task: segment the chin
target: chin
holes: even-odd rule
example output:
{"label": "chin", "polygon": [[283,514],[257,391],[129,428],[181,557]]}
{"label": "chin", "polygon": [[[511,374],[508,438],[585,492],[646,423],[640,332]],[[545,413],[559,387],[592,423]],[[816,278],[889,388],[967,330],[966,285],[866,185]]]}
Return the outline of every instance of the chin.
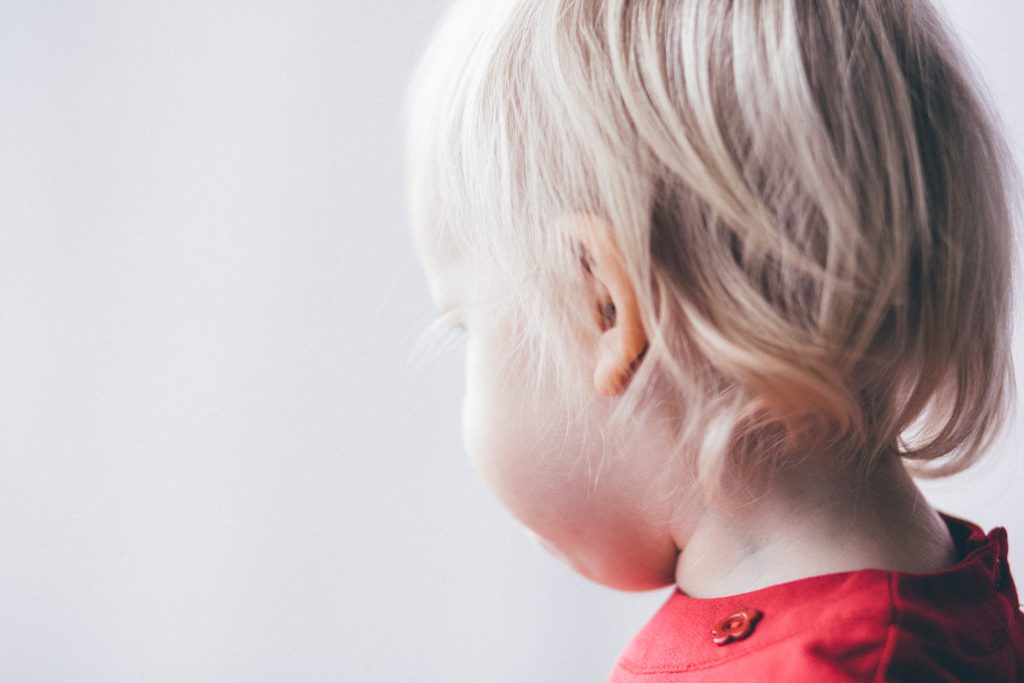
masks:
{"label": "chin", "polygon": [[658,547],[638,548],[635,543],[629,543],[630,547],[618,546],[613,543],[599,544],[595,547],[563,540],[559,542],[548,539],[534,531],[533,534],[539,545],[583,577],[598,584],[620,591],[635,592],[654,590],[675,584],[675,576],[678,551],[672,543],[662,544]]}
{"label": "chin", "polygon": [[636,592],[654,590],[674,584],[679,551],[668,532],[641,524],[631,524],[617,515],[620,510],[606,508],[600,512],[592,508],[555,510],[545,507],[515,505],[518,501],[499,495],[509,510],[531,533],[539,545],[583,577],[601,585],[621,591]]}
{"label": "chin", "polygon": [[[613,589],[634,592],[659,589],[674,584],[678,554],[669,526],[671,508],[655,509],[632,487],[606,484],[596,489],[583,469],[571,467],[575,459],[531,450],[524,445],[508,452],[494,446],[502,440],[492,439],[486,448],[468,448],[474,466],[486,486],[512,515],[534,534],[540,545],[586,579]],[[480,442],[470,439],[467,446],[482,446]]]}
{"label": "chin", "polygon": [[671,561],[651,561],[659,558],[650,558],[645,562],[636,562],[634,558],[624,561],[625,558],[586,557],[576,559],[564,558],[568,565],[582,576],[598,584],[617,590],[631,592],[639,592],[659,589],[675,583],[676,558],[677,553],[673,552]]}

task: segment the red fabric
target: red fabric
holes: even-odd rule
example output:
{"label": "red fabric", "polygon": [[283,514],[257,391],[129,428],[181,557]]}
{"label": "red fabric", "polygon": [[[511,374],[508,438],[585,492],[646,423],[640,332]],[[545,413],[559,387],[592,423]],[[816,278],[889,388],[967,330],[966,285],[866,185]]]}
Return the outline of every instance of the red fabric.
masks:
{"label": "red fabric", "polygon": [[[677,590],[629,644],[608,679],[609,683],[661,683],[731,681],[960,681],[992,683],[1024,680],[1024,617],[1007,563],[1006,529],[997,527],[987,535],[975,524],[943,514],[961,559],[951,567],[922,575],[871,569],[815,576],[727,598],[695,599]],[[735,623],[724,627],[747,635],[723,645],[714,645],[712,631],[729,615],[747,607],[762,613],[748,630]]]}

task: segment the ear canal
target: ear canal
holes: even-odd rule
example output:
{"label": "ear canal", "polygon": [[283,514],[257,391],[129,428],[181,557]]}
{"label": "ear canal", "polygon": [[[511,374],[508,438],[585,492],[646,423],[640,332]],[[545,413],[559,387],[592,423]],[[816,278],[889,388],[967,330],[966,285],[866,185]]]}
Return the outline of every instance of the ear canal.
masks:
{"label": "ear canal", "polygon": [[617,313],[615,305],[613,301],[610,300],[599,305],[599,310],[602,322],[600,330],[605,331],[615,326],[617,318]]}

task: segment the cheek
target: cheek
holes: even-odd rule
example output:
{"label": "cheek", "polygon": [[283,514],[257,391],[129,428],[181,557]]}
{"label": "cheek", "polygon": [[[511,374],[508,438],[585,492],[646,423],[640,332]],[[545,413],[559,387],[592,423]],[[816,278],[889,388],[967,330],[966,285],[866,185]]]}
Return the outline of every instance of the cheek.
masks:
{"label": "cheek", "polygon": [[633,590],[653,588],[669,584],[673,579],[675,549],[662,521],[652,520],[644,503],[651,497],[645,473],[636,471],[636,463],[595,448],[603,443],[600,414],[586,421],[574,421],[550,384],[536,388],[528,367],[511,361],[501,353],[500,337],[485,338],[476,333],[467,342],[466,392],[463,408],[463,440],[472,463],[486,486],[518,520],[539,536],[543,546],[588,578],[618,588]]}
{"label": "cheek", "polygon": [[533,395],[527,367],[508,360],[495,340],[479,339],[467,343],[467,381],[463,410],[463,436],[465,447],[476,470],[489,489],[521,520],[531,526],[538,524],[545,490],[550,490],[565,474],[560,472],[566,448],[572,445],[565,440],[564,419],[552,398]]}

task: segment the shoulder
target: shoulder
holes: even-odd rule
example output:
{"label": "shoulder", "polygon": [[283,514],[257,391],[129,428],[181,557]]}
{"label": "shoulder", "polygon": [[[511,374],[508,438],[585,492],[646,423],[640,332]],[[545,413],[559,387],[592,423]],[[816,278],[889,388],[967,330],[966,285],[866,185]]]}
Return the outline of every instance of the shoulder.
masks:
{"label": "shoulder", "polygon": [[[624,650],[609,679],[612,683],[739,680],[778,681],[809,680],[848,681],[1024,681],[1024,617],[1018,609],[1017,594],[1005,562],[1006,541],[1003,529],[968,538],[960,527],[961,561],[949,568],[929,574],[910,574],[877,570],[864,570],[808,578],[729,598],[705,600],[692,598],[676,591]],[[716,645],[712,630],[731,626],[740,637]],[[727,617],[744,612],[759,615],[745,628],[740,621],[727,622]]]}
{"label": "shoulder", "polygon": [[1007,541],[1005,529],[999,526],[986,535],[976,525],[945,516],[957,545],[965,550],[961,561],[949,568],[928,574],[889,573],[893,614],[888,642],[881,665],[885,676],[879,680],[947,680],[1024,681],[1024,616],[1021,612],[1017,590],[1007,562]]}

